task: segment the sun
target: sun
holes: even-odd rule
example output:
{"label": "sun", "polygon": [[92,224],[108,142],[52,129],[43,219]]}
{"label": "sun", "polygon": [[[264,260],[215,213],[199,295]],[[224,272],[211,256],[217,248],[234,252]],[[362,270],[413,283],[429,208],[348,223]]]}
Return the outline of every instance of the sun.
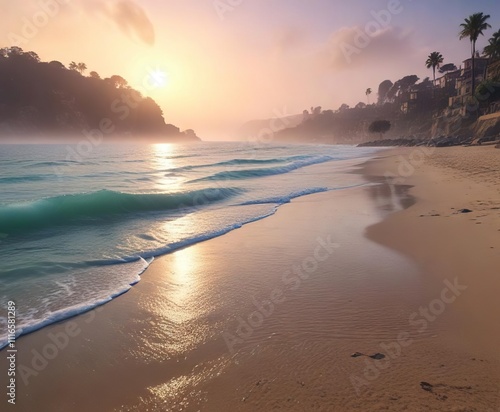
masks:
{"label": "sun", "polygon": [[148,79],[148,85],[152,87],[152,88],[159,89],[164,88],[168,85],[169,81],[169,76],[164,70],[157,68],[149,71],[147,81]]}

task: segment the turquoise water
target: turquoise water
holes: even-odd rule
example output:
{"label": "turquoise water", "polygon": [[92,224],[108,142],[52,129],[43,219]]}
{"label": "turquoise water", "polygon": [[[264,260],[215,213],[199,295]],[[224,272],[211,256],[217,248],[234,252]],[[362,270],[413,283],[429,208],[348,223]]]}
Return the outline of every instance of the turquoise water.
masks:
{"label": "turquoise water", "polygon": [[[343,146],[255,145],[244,143],[201,143],[190,145],[104,145],[92,148],[67,145],[0,145],[0,306],[5,307],[8,300],[16,301],[19,311],[17,320],[18,334],[27,333],[51,323],[74,315],[106,302],[130,289],[155,257],[194,243],[221,235],[250,222],[272,215],[279,206],[297,197],[313,193],[350,187],[353,183],[343,174],[318,173],[313,166],[370,156],[376,149]],[[6,320],[0,317],[0,347],[4,346],[6,339]]]}

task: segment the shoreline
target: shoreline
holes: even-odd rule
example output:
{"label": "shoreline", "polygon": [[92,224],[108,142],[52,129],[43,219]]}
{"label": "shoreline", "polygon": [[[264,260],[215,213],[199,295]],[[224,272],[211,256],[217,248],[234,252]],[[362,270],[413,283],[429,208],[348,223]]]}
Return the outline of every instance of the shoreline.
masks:
{"label": "shoreline", "polygon": [[[294,193],[289,197],[282,198],[280,202],[276,204],[271,212],[253,217],[240,222],[235,223],[220,230],[213,232],[180,242],[172,246],[164,247],[162,252],[154,253],[151,250],[142,256],[138,256],[132,260],[123,262],[122,264],[127,264],[143,262],[148,264],[145,268],[141,268],[137,274],[137,278],[131,283],[122,285],[122,288],[114,291],[108,296],[101,298],[98,303],[93,303],[85,302],[50,314],[58,320],[44,319],[40,320],[36,323],[23,327],[29,331],[22,333],[15,338],[18,339],[39,331],[47,327],[58,323],[67,321],[97,309],[109,303],[127,293],[141,281],[143,275],[155,260],[184,249],[225,235],[241,228],[247,225],[266,219],[275,215],[279,208],[290,203],[296,199],[320,193],[330,192],[338,190],[345,190],[363,186],[367,183],[363,182],[352,186],[342,187],[332,189],[320,188],[312,188],[299,193]],[[365,157],[361,157],[341,161],[340,169],[345,170],[357,166],[365,161]],[[4,350],[8,345],[7,334],[4,341],[0,341],[0,351]],[[322,165],[321,163],[311,165],[311,167]],[[118,263],[115,265],[122,265]]]}
{"label": "shoreline", "polygon": [[[41,353],[58,338],[61,349],[29,377],[30,385],[19,388],[19,399],[24,407],[46,406],[52,410],[96,411],[195,410],[218,411],[224,405],[240,411],[268,410],[278,407],[294,410],[362,411],[384,409],[397,411],[411,407],[421,410],[461,410],[482,411],[500,406],[499,361],[486,343],[471,334],[485,333],[485,326],[495,327],[495,304],[478,313],[474,308],[476,294],[495,293],[490,282],[469,298],[465,292],[422,332],[408,323],[408,318],[439,295],[455,270],[440,276],[439,254],[429,254],[428,245],[417,247],[434,224],[421,225],[421,219],[440,219],[438,215],[420,218],[420,214],[442,214],[446,205],[439,203],[439,211],[431,213],[437,200],[431,197],[421,169],[393,185],[383,184],[304,196],[280,207],[276,214],[221,236],[155,259],[136,286],[116,300],[82,315],[55,324],[19,339],[19,350],[26,355]],[[399,156],[411,156],[412,150],[382,151],[360,168],[367,180],[379,183],[386,172],[397,173]],[[271,314],[243,340],[237,333],[242,321],[248,325],[258,304]],[[371,361],[366,357],[350,358],[352,353],[384,353],[385,360]],[[457,235],[445,222],[437,224],[436,243],[439,235]],[[310,275],[305,271],[315,255],[316,265]],[[232,352],[225,336],[237,337]],[[431,382],[431,391],[421,390],[421,381]],[[467,287],[472,288],[480,282],[467,277]],[[320,245],[332,252],[327,254],[316,253]],[[57,400],[50,389],[59,386]],[[481,323],[476,321],[487,313],[492,314]],[[413,319],[422,326],[423,315]],[[460,230],[471,231],[462,221]],[[119,380],[120,385],[109,386],[109,382]],[[500,342],[492,333],[492,344]],[[452,266],[460,270],[460,261]],[[366,376],[368,368],[375,376]],[[490,259],[489,253],[479,257]]]}
{"label": "shoreline", "polygon": [[500,360],[500,328],[495,326],[495,314],[500,313],[500,306],[497,302],[496,293],[500,286],[498,271],[500,264],[500,172],[494,169],[500,160],[500,154],[492,147],[458,147],[432,150],[417,148],[390,149],[383,153],[383,159],[366,162],[363,170],[367,175],[376,176],[385,182],[382,186],[391,191],[396,187],[406,187],[415,199],[415,204],[410,208],[388,216],[385,220],[367,229],[367,236],[371,239],[409,256],[429,276],[437,282],[459,278],[471,289],[455,304],[461,313],[460,321],[467,326],[467,332],[463,331],[456,336],[476,348],[480,348],[496,360]]}

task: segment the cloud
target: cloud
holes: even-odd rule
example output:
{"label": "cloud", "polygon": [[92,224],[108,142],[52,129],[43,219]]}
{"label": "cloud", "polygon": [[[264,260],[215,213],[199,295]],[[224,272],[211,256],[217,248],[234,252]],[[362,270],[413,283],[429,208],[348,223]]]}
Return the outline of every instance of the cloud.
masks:
{"label": "cloud", "polygon": [[279,50],[283,52],[294,49],[298,48],[304,44],[309,34],[303,29],[299,27],[293,26],[287,26],[279,29],[274,32],[274,41],[275,47]]}
{"label": "cloud", "polygon": [[100,0],[80,0],[81,6],[89,13],[102,15],[113,22],[119,27],[121,31],[130,36],[136,35],[140,40],[149,45],[155,44],[155,29],[144,8],[131,0],[118,0],[103,2]]}
{"label": "cloud", "polygon": [[155,41],[155,30],[151,21],[148,17],[144,9],[139,5],[130,0],[120,0],[110,7],[107,11],[109,18],[113,20],[124,33],[137,35],[141,40],[150,45],[153,45]]}
{"label": "cloud", "polygon": [[411,39],[413,32],[390,26],[373,32],[369,32],[359,26],[342,28],[332,34],[328,43],[321,54],[322,61],[331,68],[336,69],[352,69],[374,64],[385,64],[389,61],[395,62],[405,56],[405,59],[414,53],[414,49]]}

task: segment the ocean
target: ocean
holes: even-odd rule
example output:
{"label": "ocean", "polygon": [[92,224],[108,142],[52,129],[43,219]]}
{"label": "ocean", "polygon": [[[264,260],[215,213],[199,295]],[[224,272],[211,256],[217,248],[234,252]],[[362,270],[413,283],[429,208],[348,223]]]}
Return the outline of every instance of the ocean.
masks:
{"label": "ocean", "polygon": [[[6,309],[8,300],[17,303],[17,334],[22,335],[105,303],[129,290],[156,257],[207,239],[217,237],[251,222],[271,216],[279,207],[295,198],[313,193],[350,188],[360,184],[359,179],[344,173],[321,173],[311,166],[335,161],[340,170],[346,162],[371,156],[377,149],[346,146],[310,145],[281,145],[238,143],[202,143],[185,145],[163,144],[111,144],[84,148],[73,145],[0,145],[0,305]],[[7,343],[7,320],[0,317],[0,349]]]}

